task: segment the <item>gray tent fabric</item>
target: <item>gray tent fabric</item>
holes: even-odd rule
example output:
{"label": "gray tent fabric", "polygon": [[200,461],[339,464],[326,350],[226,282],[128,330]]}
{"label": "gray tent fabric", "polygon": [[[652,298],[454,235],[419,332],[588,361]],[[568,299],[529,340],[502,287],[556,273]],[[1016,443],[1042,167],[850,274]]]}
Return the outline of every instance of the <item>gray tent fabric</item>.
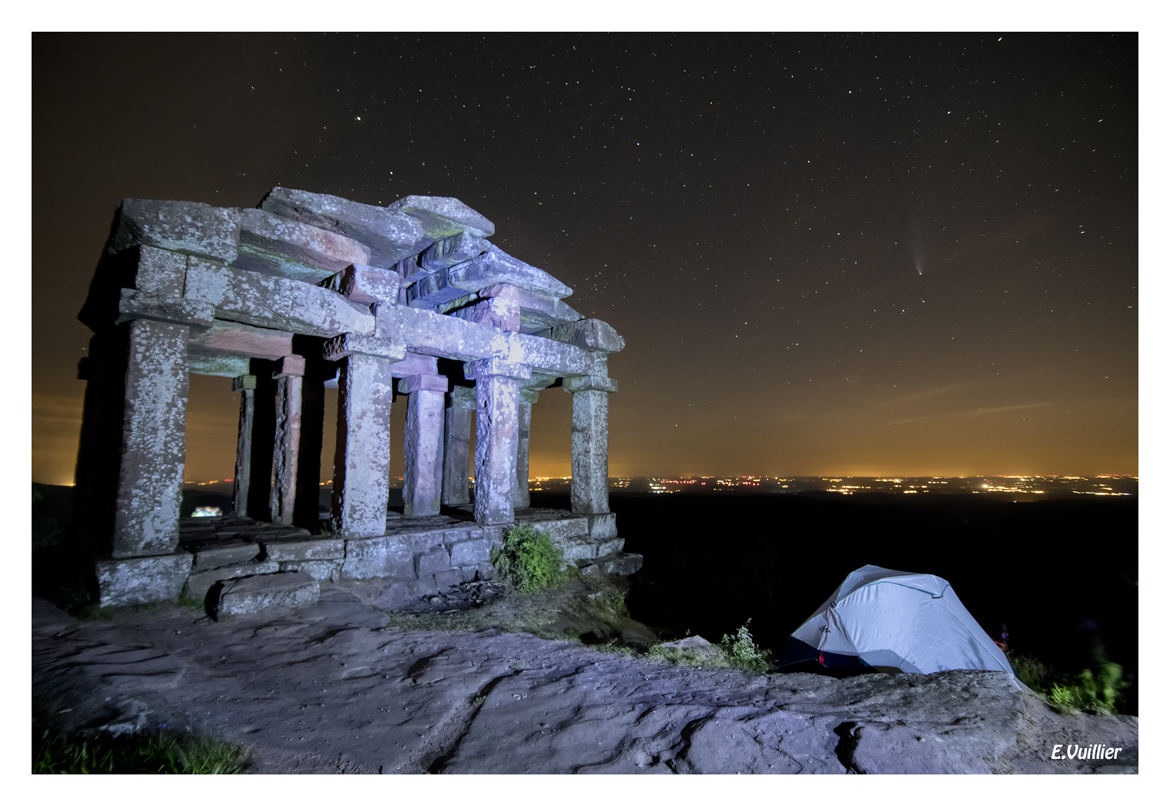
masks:
{"label": "gray tent fabric", "polygon": [[792,636],[811,650],[813,657],[856,660],[865,665],[897,668],[906,672],[927,674],[943,670],[968,669],[1013,672],[1003,652],[985,632],[962,604],[949,583],[936,575],[907,572],[867,565],[850,573],[834,593]]}

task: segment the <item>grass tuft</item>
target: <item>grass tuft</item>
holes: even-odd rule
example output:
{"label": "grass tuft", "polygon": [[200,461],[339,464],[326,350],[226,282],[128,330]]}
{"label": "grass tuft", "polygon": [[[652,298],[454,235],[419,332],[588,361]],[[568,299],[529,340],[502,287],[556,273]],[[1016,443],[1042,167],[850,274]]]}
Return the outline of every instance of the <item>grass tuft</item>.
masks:
{"label": "grass tuft", "polygon": [[44,731],[34,749],[32,768],[33,774],[233,774],[241,772],[247,764],[247,751],[242,747],[225,741],[204,737],[178,735],[166,733],[138,734],[130,736],[85,738],[69,737]]}
{"label": "grass tuft", "polygon": [[721,649],[719,656],[712,652],[704,653],[673,647],[666,647],[660,644],[656,644],[647,651],[648,656],[667,661],[676,665],[715,667],[727,668],[731,666],[730,660]]}

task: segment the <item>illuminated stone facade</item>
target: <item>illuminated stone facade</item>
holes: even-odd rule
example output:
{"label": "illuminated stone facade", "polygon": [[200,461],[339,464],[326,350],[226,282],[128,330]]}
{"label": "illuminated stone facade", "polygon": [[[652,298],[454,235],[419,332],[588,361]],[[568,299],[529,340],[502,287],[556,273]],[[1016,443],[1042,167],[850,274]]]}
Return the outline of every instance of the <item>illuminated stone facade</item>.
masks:
{"label": "illuminated stone facade", "polygon": [[[487,240],[495,231],[491,222],[454,198],[409,196],[384,208],[299,190],[275,188],[256,209],[217,208],[194,202],[124,200],[80,318],[95,332],[80,374],[88,385],[76,482],[80,517],[92,533],[103,605],[170,599],[185,586],[198,596],[229,579],[272,573],[309,574],[314,580],[375,577],[397,580],[392,605],[491,573],[487,555],[507,524],[536,519],[582,568],[629,572],[639,561],[624,553],[609,508],[607,482],[608,396],[618,388],[608,374],[607,356],[624,348],[623,339],[604,321],[584,318],[563,301],[572,290],[544,271],[512,257]],[[180,522],[188,381],[190,373],[231,377],[240,397],[234,519]],[[572,512],[528,511],[528,433],[537,392],[558,384],[572,395]],[[331,518],[324,536],[317,507],[325,387],[339,390]],[[389,512],[390,408],[396,397],[406,397],[404,512]],[[474,495],[467,490],[472,426],[475,434]]]}

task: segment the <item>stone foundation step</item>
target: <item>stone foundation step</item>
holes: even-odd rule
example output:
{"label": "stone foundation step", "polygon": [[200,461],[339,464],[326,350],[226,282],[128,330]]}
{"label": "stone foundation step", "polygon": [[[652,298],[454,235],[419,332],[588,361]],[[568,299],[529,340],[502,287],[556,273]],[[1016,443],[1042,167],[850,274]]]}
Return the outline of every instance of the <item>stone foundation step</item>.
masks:
{"label": "stone foundation step", "polygon": [[219,582],[225,582],[229,580],[244,577],[273,574],[281,570],[278,562],[272,561],[249,561],[227,566],[223,566],[208,570],[193,572],[187,579],[184,590],[185,594],[190,597],[205,600],[210,589]]}
{"label": "stone foundation step", "polygon": [[182,547],[193,554],[193,570],[199,572],[240,564],[256,560],[261,550],[257,543],[241,538],[231,538],[224,540],[196,541],[182,544]]}
{"label": "stone foundation step", "polygon": [[215,600],[210,609],[211,615],[218,620],[224,616],[249,614],[275,608],[298,608],[316,604],[320,594],[320,586],[318,580],[303,572],[293,571],[242,577],[218,583],[218,591],[212,590],[209,595]]}
{"label": "stone foundation step", "polygon": [[612,576],[628,576],[634,574],[643,566],[643,555],[634,553],[616,553],[600,558],[592,563],[581,568],[581,574],[586,577],[607,575]]}

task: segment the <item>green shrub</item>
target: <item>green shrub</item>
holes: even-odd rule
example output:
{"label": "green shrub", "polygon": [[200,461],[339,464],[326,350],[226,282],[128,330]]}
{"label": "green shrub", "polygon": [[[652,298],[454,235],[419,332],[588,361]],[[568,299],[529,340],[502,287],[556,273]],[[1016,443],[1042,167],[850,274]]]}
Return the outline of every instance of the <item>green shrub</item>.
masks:
{"label": "green shrub", "polygon": [[1118,701],[1124,688],[1128,685],[1123,679],[1124,673],[1120,664],[1106,660],[1103,655],[1097,658],[1096,670],[1084,669],[1080,674],[1080,686],[1082,693],[1082,709],[1099,714],[1116,714]]}
{"label": "green shrub", "polygon": [[44,731],[34,752],[32,770],[34,774],[160,773],[187,774],[233,774],[242,771],[246,762],[246,751],[241,746],[214,739],[161,733],[145,734],[117,738],[103,737],[88,739],[67,737]]}
{"label": "green shrub", "polygon": [[737,629],[734,637],[724,634],[720,646],[729,658],[731,665],[748,671],[767,672],[770,666],[770,653],[760,648],[755,642],[749,630],[750,618],[746,623]]}
{"label": "green shrub", "polygon": [[1051,673],[1046,665],[1034,657],[1017,655],[1011,652],[1004,652],[1008,659],[1018,679],[1027,686],[1037,692],[1044,692],[1049,688],[1051,681]]}
{"label": "green shrub", "polygon": [[505,531],[503,546],[492,549],[491,561],[499,576],[509,582],[520,592],[529,593],[538,592],[560,582],[564,575],[562,569],[564,563],[563,554],[553,543],[546,533],[538,531],[529,524],[519,524]]}
{"label": "green shrub", "polygon": [[1066,714],[1081,711],[1097,714],[1116,714],[1125,688],[1124,671],[1120,665],[1105,658],[1103,652],[1096,652],[1093,667],[1084,669],[1075,675],[1057,673],[1037,659],[1008,653],[1008,657],[1019,680],[1036,692],[1045,696],[1054,707]]}
{"label": "green shrub", "polygon": [[1064,685],[1053,683],[1049,693],[1049,699],[1062,711],[1078,710],[1099,715],[1116,715],[1118,702],[1122,691],[1128,684],[1123,680],[1124,673],[1120,664],[1109,661],[1099,654],[1092,669],[1086,668]]}

